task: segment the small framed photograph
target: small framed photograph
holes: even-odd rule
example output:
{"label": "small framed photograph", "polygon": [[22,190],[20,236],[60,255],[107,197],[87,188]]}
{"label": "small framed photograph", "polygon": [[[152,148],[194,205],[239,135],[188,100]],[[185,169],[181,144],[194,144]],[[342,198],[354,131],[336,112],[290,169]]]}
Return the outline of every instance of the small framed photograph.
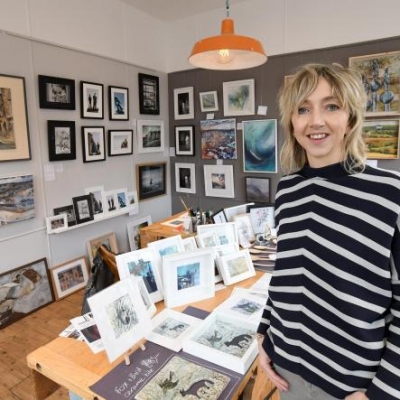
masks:
{"label": "small framed photograph", "polygon": [[255,270],[251,259],[250,254],[248,249],[244,249],[235,253],[223,255],[217,257],[217,263],[225,285],[231,285],[239,282],[249,278],[255,275]]}
{"label": "small framed photograph", "polygon": [[75,121],[62,121],[48,120],[48,137],[49,157],[49,161],[53,161],[76,160],[76,144],[75,125]]}
{"label": "small framed photograph", "polygon": [[116,120],[129,121],[129,89],[124,87],[109,86],[109,118],[111,120]]}
{"label": "small framed photograph", "polygon": [[68,227],[70,227],[76,225],[76,220],[73,204],[65,206],[56,208],[53,209],[53,214],[55,215],[66,214],[67,216]]}
{"label": "small framed photograph", "polygon": [[83,159],[84,163],[89,162],[103,161],[106,159],[105,144],[105,134],[104,127],[91,127],[83,126],[82,129],[82,145]]}
{"label": "small framed photograph", "polygon": [[75,110],[75,80],[56,77],[42,75],[38,75],[39,91],[39,104],[40,108],[51,109],[71,110]]}
{"label": "small framed photograph", "polygon": [[137,120],[137,142],[138,140],[137,149],[138,153],[142,153],[161,152],[164,150],[164,122],[159,120]]}
{"label": "small framed photograph", "polygon": [[52,267],[50,271],[56,300],[59,300],[73,293],[82,288],[86,287],[88,280],[88,270],[84,256]]}
{"label": "small framed photograph", "polygon": [[93,260],[97,253],[98,248],[102,245],[105,245],[112,253],[117,254],[119,250],[118,251],[118,246],[115,233],[111,232],[91,239],[86,243],[90,265],[93,265]]}
{"label": "small framed photograph", "polygon": [[61,214],[52,216],[46,218],[46,222],[47,232],[49,234],[58,233],[62,231],[65,231],[68,227],[68,219],[66,214]]}
{"label": "small framed photograph", "polygon": [[213,214],[212,214],[211,218],[212,218],[214,224],[221,223],[225,223],[229,221],[227,219],[225,213],[223,209],[222,209],[217,212]]}
{"label": "small framed photograph", "polygon": [[139,208],[137,191],[131,191],[127,192],[127,202],[128,210],[130,215],[135,214],[136,214],[139,212]]}
{"label": "small framed photograph", "polygon": [[175,126],[175,154],[178,156],[184,156],[189,155],[193,156],[195,154],[194,137],[194,126]]}
{"label": "small framed photograph", "polygon": [[116,213],[118,209],[118,201],[117,197],[116,192],[115,190],[110,190],[104,192],[105,201],[104,212],[109,214],[112,213],[116,214]]}
{"label": "small framed photograph", "polygon": [[231,244],[218,245],[214,247],[213,248],[214,252],[214,256],[215,278],[215,283],[223,281],[222,275],[221,275],[217,261],[217,257],[228,254],[231,254],[236,252],[239,251],[239,243],[229,243]]}
{"label": "small framed photograph", "polygon": [[238,233],[239,242],[244,248],[243,244],[249,244],[249,242],[253,242],[256,238],[254,233],[249,213],[246,213],[242,214],[234,215],[233,220],[236,224],[237,233]]}
{"label": "small framed photograph", "polygon": [[200,107],[202,112],[209,112],[218,111],[219,109],[218,102],[218,98],[217,91],[211,91],[207,92],[203,92],[199,93],[200,103]]}
{"label": "small framed photograph", "polygon": [[216,245],[222,245],[233,244],[238,243],[238,238],[236,224],[235,222],[227,222],[225,223],[208,224],[202,225],[198,225],[197,230],[197,236],[200,237],[204,235],[207,235],[211,233],[215,235],[216,239]]}
{"label": "small framed photograph", "polygon": [[194,104],[193,91],[193,87],[185,87],[183,88],[174,89],[174,116],[175,120],[192,119],[194,118]]}
{"label": "small framed photograph", "polygon": [[91,221],[94,219],[91,195],[81,195],[83,196],[79,196],[72,198],[77,224],[79,224]]}
{"label": "small framed photograph", "polygon": [[215,295],[214,272],[214,254],[212,249],[199,249],[192,252],[187,252],[164,255],[162,265],[162,272],[164,287],[165,307],[171,308],[213,297]]}
{"label": "small framed photograph", "polygon": [[108,155],[113,156],[128,155],[133,153],[133,130],[108,130]]}
{"label": "small framed photograph", "polygon": [[139,164],[137,166],[137,173],[138,197],[140,201],[149,199],[155,197],[161,196],[166,194],[166,162],[161,163]]}
{"label": "small framed photograph", "polygon": [[164,256],[171,254],[181,253],[184,252],[184,248],[181,235],[177,235],[171,236],[148,243],[148,248],[153,251],[154,255],[158,259],[160,267]]}
{"label": "small framed photograph", "polygon": [[132,251],[140,249],[140,230],[145,227],[146,227],[152,224],[152,220],[150,215],[148,215],[132,221],[131,221],[127,223],[127,233],[131,252]]}
{"label": "small framed photograph", "polygon": [[274,211],[275,209],[273,205],[265,206],[255,205],[249,209],[250,219],[252,224],[253,230],[255,234],[260,233],[264,233],[270,230],[275,228],[275,222]]}
{"label": "small framed photograph", "polygon": [[104,85],[97,83],[81,81],[80,85],[81,93],[81,119],[104,119]]}
{"label": "small framed photograph", "polygon": [[191,193],[193,194],[196,193],[195,164],[193,163],[175,163],[175,172],[176,192]]}
{"label": "small framed photograph", "polygon": [[233,171],[233,165],[204,165],[205,195],[213,197],[234,198],[235,196],[234,186]]}
{"label": "small framed photograph", "polygon": [[197,249],[198,248],[195,237],[193,236],[188,236],[190,237],[182,238],[182,243],[184,247],[184,251],[192,251]]}
{"label": "small framed photograph", "polygon": [[140,114],[149,115],[159,115],[160,113],[159,97],[160,97],[159,81],[159,77],[141,73],[138,74],[139,92],[139,106]]}
{"label": "small framed photograph", "polygon": [[106,199],[105,200],[105,195],[104,186],[97,186],[95,187],[91,187],[87,188],[86,187],[84,191],[86,195],[90,195],[91,197],[92,206],[94,219],[99,219],[104,217],[104,206]]}
{"label": "small framed photograph", "polygon": [[255,115],[255,80],[253,79],[227,82],[223,82],[223,98],[224,116],[236,116]]}
{"label": "small framed photograph", "polygon": [[228,207],[224,208],[224,212],[227,220],[228,222],[232,222],[235,215],[242,214],[248,212],[249,208],[254,205],[254,202],[249,202],[251,203],[241,204],[236,206]]}
{"label": "small framed photograph", "polygon": [[127,190],[126,188],[123,188],[115,190],[117,201],[117,210],[122,211],[127,211],[128,209],[128,201]]}
{"label": "small framed photograph", "polygon": [[252,177],[245,177],[245,187],[246,201],[258,203],[270,203],[270,178]]}

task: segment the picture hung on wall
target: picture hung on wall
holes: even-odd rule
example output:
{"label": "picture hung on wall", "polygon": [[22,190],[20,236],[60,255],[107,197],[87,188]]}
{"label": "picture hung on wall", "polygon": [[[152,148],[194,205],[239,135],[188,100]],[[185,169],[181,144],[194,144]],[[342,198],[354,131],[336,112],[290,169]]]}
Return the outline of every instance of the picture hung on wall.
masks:
{"label": "picture hung on wall", "polygon": [[12,161],[31,160],[28,118],[27,109],[25,85],[25,78],[16,76],[4,75],[0,74],[0,161]]}
{"label": "picture hung on wall", "polygon": [[90,265],[93,265],[93,260],[97,253],[98,248],[103,245],[112,252],[116,254],[119,251],[115,232],[109,232],[109,233],[90,239],[86,244]]}
{"label": "picture hung on wall", "polygon": [[194,137],[194,126],[175,126],[175,154],[178,156],[193,155],[195,154]]}
{"label": "picture hung on wall", "polygon": [[164,150],[164,122],[159,120],[137,120],[137,136],[138,144],[137,149],[138,153],[160,152]]}
{"label": "picture hung on wall", "polygon": [[53,302],[54,297],[50,281],[48,267],[46,258],[42,258],[7,272],[0,274],[0,292],[4,297],[7,307],[3,307],[3,311],[0,312],[0,329],[1,329],[21,319],[35,311]]}
{"label": "picture hung on wall", "polygon": [[86,119],[104,119],[104,86],[103,84],[88,82],[81,81],[80,87],[81,89],[81,118]]}
{"label": "picture hung on wall", "polygon": [[104,186],[95,186],[97,187],[93,187],[85,188],[84,192],[85,194],[90,196],[92,204],[93,214],[94,219],[99,219],[104,217],[104,211],[105,195]]}
{"label": "picture hung on wall", "polygon": [[254,79],[248,79],[246,80],[235,81],[229,82],[223,82],[223,94],[224,116],[234,116],[255,115],[255,83]]}
{"label": "picture hung on wall", "polygon": [[109,116],[110,120],[118,120],[125,121],[129,120],[129,89],[124,87],[109,86],[109,102],[108,100],[109,108]]}
{"label": "picture hung on wall", "polygon": [[80,196],[74,197],[72,199],[76,218],[77,224],[88,222],[94,219],[92,204],[92,199],[90,195],[84,195]]}
{"label": "picture hung on wall", "polygon": [[399,153],[398,149],[399,143],[399,119],[395,119],[393,120],[368,120],[363,122],[363,137],[367,147],[367,159],[395,159],[399,158]]}
{"label": "picture hung on wall", "polygon": [[195,164],[193,163],[175,163],[175,173],[176,191],[186,193],[196,193]]}
{"label": "picture hung on wall", "polygon": [[75,80],[57,77],[41,75],[38,75],[39,89],[39,102],[40,108],[68,110],[75,110]]}
{"label": "picture hung on wall", "polygon": [[74,209],[72,204],[70,205],[64,206],[56,208],[53,209],[53,214],[55,215],[66,214],[67,216],[67,222],[69,227],[76,225],[76,219]]}
{"label": "picture hung on wall", "polygon": [[76,160],[76,144],[75,125],[75,121],[64,121],[48,120],[48,137],[49,157],[49,161],[53,161]]}
{"label": "picture hung on wall", "polygon": [[52,216],[46,218],[46,224],[47,232],[48,234],[57,233],[64,231],[68,228],[68,222],[67,215],[65,214],[61,214]]}
{"label": "picture hung on wall", "polygon": [[137,250],[141,248],[140,241],[140,230],[145,227],[151,225],[152,221],[151,217],[152,216],[148,215],[146,216],[127,223],[127,231],[130,248],[131,251]]}
{"label": "picture hung on wall", "polygon": [[236,129],[236,119],[220,119],[218,120],[201,120],[200,123],[201,139],[202,159],[237,159]]}
{"label": "picture hung on wall", "polygon": [[160,163],[141,164],[137,165],[137,173],[138,197],[140,201],[159,196],[166,194],[166,162]]}
{"label": "picture hung on wall", "polygon": [[243,121],[242,125],[243,129],[243,156],[244,172],[258,172],[273,173],[277,172],[277,119],[268,119],[266,120]]}
{"label": "picture hung on wall", "polygon": [[108,130],[108,155],[113,156],[128,155],[133,153],[133,130]]}
{"label": "picture hung on wall", "polygon": [[139,104],[140,114],[156,115],[160,115],[159,96],[159,77],[140,73],[138,74],[139,86]]}
{"label": "picture hung on wall", "polygon": [[33,175],[21,175],[23,176],[4,177],[0,177],[0,203],[2,206],[0,209],[0,226],[24,220],[35,218],[34,186],[33,181]]}
{"label": "picture hung on wall", "polygon": [[194,119],[194,106],[193,91],[193,87],[186,87],[174,89],[174,116],[175,120],[190,119]]}
{"label": "picture hung on wall", "polygon": [[250,177],[245,177],[245,185],[246,201],[258,203],[270,203],[270,178]]}
{"label": "picture hung on wall", "polygon": [[84,163],[89,162],[103,161],[106,159],[105,146],[105,134],[104,127],[93,127],[83,126],[82,129],[82,145],[83,159]]}
{"label": "picture hung on wall", "polygon": [[219,109],[218,102],[218,98],[217,91],[211,91],[207,92],[203,92],[199,93],[200,101],[200,107],[202,112],[209,112],[218,111]]}
{"label": "picture hung on wall", "polygon": [[400,112],[400,50],[394,52],[382,53],[349,58],[349,65],[360,71],[367,96],[366,116],[379,116],[398,115]]}
{"label": "picture hung on wall", "polygon": [[234,198],[234,190],[233,169],[233,165],[204,165],[205,196],[215,197]]}

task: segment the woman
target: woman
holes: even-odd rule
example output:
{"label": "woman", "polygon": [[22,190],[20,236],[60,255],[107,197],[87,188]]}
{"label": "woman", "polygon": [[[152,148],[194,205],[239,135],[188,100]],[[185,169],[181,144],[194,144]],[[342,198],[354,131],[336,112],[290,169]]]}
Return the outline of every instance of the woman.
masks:
{"label": "woman", "polygon": [[276,265],[269,289],[269,297],[258,330],[259,364],[281,392],[281,400],[324,399],[362,400],[366,399],[387,400],[400,398],[400,180],[400,174],[375,168],[365,165],[365,147],[362,137],[362,127],[366,97],[361,78],[357,72],[336,64],[330,65],[310,64],[300,68],[280,94],[279,102],[282,126],[288,134],[281,151],[281,165],[286,175],[280,180],[275,200],[275,216],[278,234],[278,248]]}

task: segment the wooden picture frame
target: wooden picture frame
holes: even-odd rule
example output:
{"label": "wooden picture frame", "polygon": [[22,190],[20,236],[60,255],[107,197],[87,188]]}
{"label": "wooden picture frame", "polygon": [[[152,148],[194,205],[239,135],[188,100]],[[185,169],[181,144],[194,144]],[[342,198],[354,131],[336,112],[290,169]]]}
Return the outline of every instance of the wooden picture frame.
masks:
{"label": "wooden picture frame", "polygon": [[85,188],[84,191],[85,195],[89,195],[91,198],[93,213],[94,220],[103,218],[105,213],[104,206],[106,202],[105,195],[104,186],[95,186],[97,187],[93,187]]}
{"label": "wooden picture frame", "polygon": [[91,239],[86,242],[86,246],[88,254],[90,265],[93,265],[93,260],[97,253],[98,248],[102,245],[105,245],[112,253],[117,254],[119,251],[115,232],[109,232],[109,233],[98,236]]}
{"label": "wooden picture frame", "polygon": [[41,75],[38,75],[39,93],[39,107],[43,109],[75,110],[75,80],[57,77]]}
{"label": "wooden picture frame", "polygon": [[176,192],[188,193],[195,194],[196,192],[196,184],[195,167],[195,163],[175,163],[175,174]]}
{"label": "wooden picture frame", "polygon": [[60,232],[65,231],[68,227],[68,219],[67,214],[62,213],[57,215],[51,216],[46,218],[46,222],[47,234],[59,233]]}
{"label": "wooden picture frame", "polygon": [[223,98],[224,116],[238,116],[255,115],[255,79],[246,79],[237,81],[223,82]]}
{"label": "wooden picture frame", "polygon": [[126,226],[127,226],[127,233],[131,252],[132,251],[140,249],[140,229],[141,229],[148,226],[152,224],[152,219],[150,215],[148,215],[138,219],[128,222]]}
{"label": "wooden picture frame", "polygon": [[80,83],[81,117],[83,119],[104,119],[104,85],[99,83],[95,83],[91,82],[81,81]]}
{"label": "wooden picture frame", "polygon": [[129,89],[125,87],[109,86],[108,91],[109,119],[112,121],[129,121]]}
{"label": "wooden picture frame", "polygon": [[105,133],[104,127],[94,126],[82,126],[82,144],[83,162],[87,163],[90,162],[104,161],[106,158]]}
{"label": "wooden picture frame", "polygon": [[94,218],[91,195],[83,195],[81,196],[73,197],[72,200],[74,208],[76,220],[77,224],[85,223],[93,220]]}
{"label": "wooden picture frame", "polygon": [[48,136],[49,161],[55,161],[76,160],[76,142],[75,125],[75,121],[67,121],[47,120]]}
{"label": "wooden picture frame", "polygon": [[200,105],[201,112],[212,112],[217,111],[219,110],[218,101],[218,96],[217,91],[209,91],[207,92],[201,92],[199,93]]}
{"label": "wooden picture frame", "polygon": [[194,126],[175,126],[175,156],[192,156],[195,154],[194,133]]}
{"label": "wooden picture frame", "polygon": [[0,121],[1,125],[0,134],[0,161],[14,161],[31,160],[31,155],[29,129],[25,83],[25,77],[0,74]]}
{"label": "wooden picture frame", "polygon": [[156,197],[161,196],[166,194],[166,162],[160,162],[162,163],[137,164],[137,189],[139,201],[141,201]]}
{"label": "wooden picture frame", "polygon": [[193,87],[186,87],[174,89],[174,116],[175,120],[192,119],[194,118],[194,106]]}
{"label": "wooden picture frame", "polygon": [[159,78],[160,77],[146,74],[140,73],[138,74],[139,96],[139,106],[140,114],[147,115],[160,115],[160,99]]}
{"label": "wooden picture frame", "polygon": [[258,177],[245,177],[245,191],[246,201],[250,202],[261,203],[270,203],[270,178]]}
{"label": "wooden picture frame", "polygon": [[233,165],[204,165],[204,171],[205,193],[206,196],[216,197],[231,198],[235,197],[234,185],[233,172]]}
{"label": "wooden picture frame", "polygon": [[164,121],[158,120],[137,120],[137,149],[138,153],[143,153],[162,152],[164,149]]}
{"label": "wooden picture frame", "polygon": [[108,156],[115,156],[128,155],[133,154],[133,130],[108,130]]}
{"label": "wooden picture frame", "polygon": [[65,214],[67,215],[67,219],[68,227],[70,227],[76,225],[76,220],[74,208],[72,204],[69,205],[60,207],[58,207],[53,209],[53,213],[54,215]]}

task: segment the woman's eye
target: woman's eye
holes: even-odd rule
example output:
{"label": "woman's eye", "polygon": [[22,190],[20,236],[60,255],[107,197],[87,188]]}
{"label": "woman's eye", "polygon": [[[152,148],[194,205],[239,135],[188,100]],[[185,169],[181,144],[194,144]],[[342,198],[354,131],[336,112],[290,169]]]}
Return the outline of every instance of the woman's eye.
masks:
{"label": "woman's eye", "polygon": [[326,110],[332,111],[336,111],[340,109],[340,107],[336,104],[328,104],[326,108],[328,109]]}
{"label": "woman's eye", "polygon": [[297,111],[297,112],[299,115],[308,113],[310,111],[307,108],[303,107],[299,107]]}

